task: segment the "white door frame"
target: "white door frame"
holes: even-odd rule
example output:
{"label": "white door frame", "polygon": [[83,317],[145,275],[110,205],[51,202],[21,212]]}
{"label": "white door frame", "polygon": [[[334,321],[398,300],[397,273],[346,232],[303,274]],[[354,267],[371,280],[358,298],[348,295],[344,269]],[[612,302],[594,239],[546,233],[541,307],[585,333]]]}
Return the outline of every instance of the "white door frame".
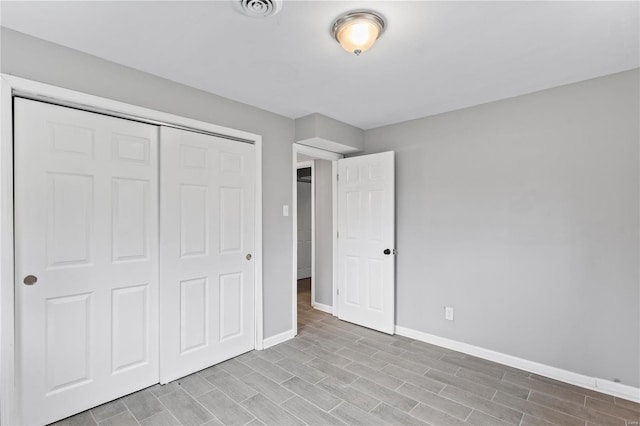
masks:
{"label": "white door frame", "polygon": [[13,147],[13,95],[18,94],[49,100],[53,104],[70,105],[91,111],[99,111],[109,115],[130,118],[156,125],[167,125],[226,136],[232,139],[243,140],[254,144],[256,148],[255,241],[255,349],[263,349],[262,225],[262,136],[209,123],[83,93],[5,74],[0,74],[0,329],[0,424],[15,424],[16,420],[15,416],[14,333],[14,260]]}
{"label": "white door frame", "polygon": [[[343,158],[345,155],[337,153],[303,145],[293,142],[292,149],[292,226],[293,230],[292,247],[292,324],[293,334],[297,336],[297,221],[297,172],[298,166],[297,155],[301,154],[318,159],[332,161],[332,217],[333,241],[332,245],[333,249],[333,280],[333,293],[332,314],[336,317],[338,313],[336,300],[337,284],[337,169],[337,160]],[[315,303],[314,280],[315,275],[315,222],[312,226],[312,307]],[[315,200],[315,194],[312,193],[312,200]],[[311,213],[315,217],[315,211]],[[313,203],[312,211],[315,209]],[[312,184],[314,180],[312,177]]]}

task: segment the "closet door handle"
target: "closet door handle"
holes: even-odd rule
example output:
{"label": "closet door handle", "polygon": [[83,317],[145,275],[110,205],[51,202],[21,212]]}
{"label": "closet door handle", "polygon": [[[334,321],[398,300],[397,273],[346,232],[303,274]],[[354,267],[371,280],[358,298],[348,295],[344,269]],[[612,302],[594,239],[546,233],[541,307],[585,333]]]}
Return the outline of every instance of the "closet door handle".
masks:
{"label": "closet door handle", "polygon": [[246,255],[246,258],[248,261],[252,259],[252,255],[250,253]]}
{"label": "closet door handle", "polygon": [[38,280],[36,276],[32,275],[28,275],[24,278],[23,283],[26,285],[30,285],[28,286],[35,284]]}

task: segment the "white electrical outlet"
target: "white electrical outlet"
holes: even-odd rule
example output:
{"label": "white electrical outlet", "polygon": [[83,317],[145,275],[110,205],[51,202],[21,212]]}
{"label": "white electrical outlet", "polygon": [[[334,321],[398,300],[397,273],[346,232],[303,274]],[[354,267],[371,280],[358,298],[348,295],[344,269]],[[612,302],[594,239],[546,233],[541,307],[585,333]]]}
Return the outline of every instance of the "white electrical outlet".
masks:
{"label": "white electrical outlet", "polygon": [[283,210],[282,208],[283,216],[287,217],[288,215],[289,217],[289,206],[287,205],[283,205]]}
{"label": "white electrical outlet", "polygon": [[454,308],[452,307],[446,307],[445,305],[445,319],[449,321],[453,321],[454,319]]}

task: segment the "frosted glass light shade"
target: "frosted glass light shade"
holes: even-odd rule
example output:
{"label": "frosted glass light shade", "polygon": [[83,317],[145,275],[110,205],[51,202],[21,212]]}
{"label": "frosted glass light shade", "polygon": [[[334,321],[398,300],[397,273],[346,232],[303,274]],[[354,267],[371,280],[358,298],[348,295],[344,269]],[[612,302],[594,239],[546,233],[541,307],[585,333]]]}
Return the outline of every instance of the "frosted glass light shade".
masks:
{"label": "frosted glass light shade", "polygon": [[377,14],[370,12],[350,12],[337,19],[332,28],[333,34],[335,38],[346,51],[359,55],[372,47],[384,30],[385,25],[383,19]]}

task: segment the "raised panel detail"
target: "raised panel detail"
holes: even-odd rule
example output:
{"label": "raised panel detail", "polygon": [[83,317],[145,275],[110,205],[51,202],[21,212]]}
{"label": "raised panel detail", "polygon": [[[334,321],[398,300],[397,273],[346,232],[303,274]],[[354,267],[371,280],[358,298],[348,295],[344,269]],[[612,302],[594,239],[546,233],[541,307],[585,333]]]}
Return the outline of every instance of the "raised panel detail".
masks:
{"label": "raised panel detail", "polygon": [[220,304],[219,308],[220,316],[220,342],[237,336],[242,335],[243,326],[242,322],[243,314],[242,298],[243,290],[243,282],[241,273],[233,273],[220,276]]}
{"label": "raised panel detail", "polygon": [[59,153],[80,157],[87,159],[93,159],[94,153],[94,131],[89,128],[85,128],[68,124],[56,123],[50,123],[50,128],[53,151]]}
{"label": "raised panel detail", "polygon": [[112,180],[112,251],[114,261],[120,261],[146,259],[148,252],[148,228],[149,224],[148,209],[149,196],[148,191],[148,182],[143,180],[125,179],[117,178]]}
{"label": "raised panel detail", "polygon": [[149,164],[149,140],[145,138],[119,134],[113,134],[113,155],[114,159],[145,164]]}
{"label": "raised panel detail", "polygon": [[242,188],[237,188],[220,187],[220,253],[240,252],[242,248],[242,220],[243,216],[242,199]]}
{"label": "raised panel detail", "polygon": [[355,166],[348,166],[346,169],[346,181],[349,183],[356,183],[360,181],[359,168],[357,165]]}
{"label": "raised panel detail", "polygon": [[384,285],[383,276],[384,278],[383,269],[383,261],[379,259],[367,259],[368,279],[368,305],[369,309],[380,311],[383,311],[383,299]]}
{"label": "raised panel detail", "polygon": [[384,168],[382,163],[374,163],[376,164],[371,164],[368,168],[369,173],[368,174],[368,179],[371,181],[379,180],[384,178]]}
{"label": "raised panel detail", "polygon": [[207,197],[207,187],[198,185],[181,185],[180,190],[180,243],[181,247],[180,252],[182,257],[205,255],[207,254],[208,239],[207,218],[208,214]]}
{"label": "raised panel detail", "polygon": [[384,226],[383,219],[383,213],[385,209],[383,204],[384,200],[384,195],[382,190],[368,191],[368,204],[369,220],[367,224],[367,239],[372,241],[383,242],[383,237]]}
{"label": "raised panel detail", "polygon": [[49,267],[60,267],[91,263],[91,252],[93,205],[93,176],[83,175],[50,173],[48,177],[50,190],[49,195],[50,199],[47,226],[47,254]]}
{"label": "raised panel detail", "polygon": [[355,256],[346,256],[345,263],[345,292],[346,290],[345,298],[346,304],[356,305],[360,305],[360,276],[359,257]]}
{"label": "raised panel detail", "polygon": [[220,152],[220,171],[224,173],[232,173],[242,175],[243,173],[243,157],[240,155],[232,153]]}
{"label": "raised panel detail", "polygon": [[185,145],[180,145],[180,165],[182,168],[203,169],[207,169],[207,149],[198,147]]}
{"label": "raised panel detail", "polygon": [[360,213],[361,201],[361,194],[358,190],[346,193],[346,232],[346,238],[351,238],[353,239],[361,237],[362,218]]}
{"label": "raised panel detail", "polygon": [[144,365],[148,362],[147,352],[148,344],[148,307],[147,284],[112,290],[112,372],[117,373]]}
{"label": "raised panel detail", "polygon": [[207,278],[204,277],[180,282],[181,295],[180,306],[180,331],[181,353],[187,352],[208,346],[208,293]]}
{"label": "raised panel detail", "polygon": [[45,364],[48,395],[87,383],[92,380],[91,361],[92,354],[91,350],[92,330],[91,293],[82,294],[46,299],[46,319],[45,327],[46,345]]}

